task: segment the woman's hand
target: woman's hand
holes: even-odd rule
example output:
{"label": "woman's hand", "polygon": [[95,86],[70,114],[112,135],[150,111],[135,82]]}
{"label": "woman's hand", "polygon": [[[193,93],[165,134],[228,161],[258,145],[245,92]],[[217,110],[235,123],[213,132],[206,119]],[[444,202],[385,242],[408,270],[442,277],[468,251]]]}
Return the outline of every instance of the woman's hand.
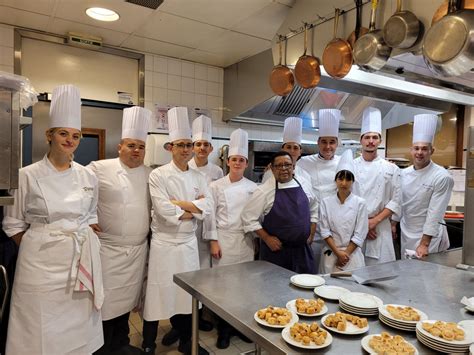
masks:
{"label": "woman's hand", "polygon": [[210,243],[210,251],[211,255],[214,259],[218,259],[222,258],[222,251],[217,240],[212,240],[208,243]]}
{"label": "woman's hand", "polygon": [[344,250],[338,250],[336,253],[338,260],[336,264],[336,266],[343,267],[348,263],[350,259],[350,255]]}
{"label": "woman's hand", "polygon": [[272,236],[268,236],[263,239],[263,240],[268,247],[274,252],[281,250],[282,246],[282,244],[280,240],[276,237]]}

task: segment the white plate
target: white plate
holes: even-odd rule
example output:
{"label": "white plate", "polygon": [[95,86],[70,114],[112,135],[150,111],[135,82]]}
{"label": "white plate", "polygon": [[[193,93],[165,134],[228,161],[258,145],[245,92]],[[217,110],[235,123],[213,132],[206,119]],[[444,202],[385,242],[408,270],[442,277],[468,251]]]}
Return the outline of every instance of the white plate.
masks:
{"label": "white plate", "polygon": [[412,332],[416,331],[416,326],[412,327],[413,326],[409,326],[393,323],[388,319],[384,317],[382,317],[379,313],[379,320],[383,323],[393,328],[405,331],[410,331]]}
{"label": "white plate", "polygon": [[321,320],[321,322],[322,326],[331,331],[342,334],[349,335],[353,335],[362,334],[368,331],[369,330],[369,326],[363,327],[365,328],[360,328],[348,321],[347,322],[347,327],[345,331],[341,331],[336,328],[327,326],[324,322],[325,322],[326,318],[334,314],[329,314],[324,316]]}
{"label": "white plate", "polygon": [[459,348],[455,348],[440,344],[432,342],[429,338],[424,337],[423,335],[418,332],[417,333],[417,340],[428,347],[439,352],[446,353],[457,353],[455,354],[461,353],[463,354],[467,352],[468,348],[467,346]]}
{"label": "white plate", "polygon": [[292,315],[292,317],[289,323],[284,325],[272,325],[267,322],[266,321],[259,318],[257,314],[258,314],[258,310],[254,315],[254,318],[256,322],[267,327],[273,328],[277,328],[281,329],[298,321],[299,319],[298,315],[294,312],[290,310],[289,310]]}
{"label": "white plate", "polygon": [[309,317],[313,317],[320,316],[326,313],[327,313],[328,309],[326,305],[323,305],[323,306],[320,311],[320,312],[312,314],[302,313],[297,311],[297,309],[295,305],[296,300],[297,299],[289,301],[286,305],[286,308],[292,311],[301,316]]}
{"label": "white plate", "polygon": [[366,309],[371,309],[377,308],[383,305],[383,301],[376,296],[370,294],[357,292],[349,292],[341,296],[340,301],[346,304],[355,308]]}
{"label": "white plate", "polygon": [[460,326],[465,332],[465,339],[461,341],[456,340],[448,341],[442,338],[433,335],[427,331],[422,328],[422,322],[432,323],[436,323],[436,320],[426,320],[418,322],[416,328],[419,333],[432,340],[436,343],[442,345],[456,348],[468,346],[474,341],[473,335],[462,326]]}
{"label": "white plate", "polygon": [[343,302],[342,300],[339,300],[339,304],[347,308],[362,312],[378,314],[379,312],[378,308],[361,308],[355,307]]}
{"label": "white plate", "polygon": [[463,320],[457,323],[457,324],[462,327],[474,342],[474,320]]}
{"label": "white plate", "polygon": [[339,307],[344,310],[350,313],[351,313],[364,316],[374,316],[378,315],[378,310],[372,311],[368,311],[366,310],[362,311],[359,309],[355,309],[346,305],[342,303],[339,303]]}
{"label": "white plate", "polygon": [[[373,336],[379,336],[382,334],[368,334],[370,335],[366,335],[361,341],[361,345],[365,351],[366,350],[369,354],[373,355],[374,354],[378,354],[369,346],[369,342]],[[419,355],[418,351],[415,346],[407,341],[405,341],[409,344],[415,349],[415,355]]]}
{"label": "white plate", "polygon": [[303,345],[303,343],[297,341],[292,338],[290,334],[290,326],[286,326],[283,330],[282,332],[282,336],[285,341],[289,344],[293,345],[293,346],[305,349],[320,349],[328,346],[332,343],[333,339],[332,336],[328,331],[327,334],[326,341],[322,344],[317,346],[314,342],[309,345]]}
{"label": "white plate", "polygon": [[[380,307],[379,308],[379,312],[385,316],[387,318],[394,321],[394,322],[406,325],[413,325],[414,328],[415,326],[418,321],[411,321],[399,319],[394,318],[387,309],[387,306],[402,307],[407,307],[409,306],[394,304],[387,304]],[[413,307],[410,307],[414,310],[419,314],[421,322],[422,321],[429,319],[428,318],[427,314],[426,314],[420,310]]]}
{"label": "white plate", "polygon": [[351,291],[347,289],[342,287],[329,285],[323,285],[315,288],[314,291],[315,294],[320,297],[331,300],[339,300],[340,297],[345,293],[349,292]]}
{"label": "white plate", "polygon": [[291,283],[295,285],[296,286],[304,288],[314,288],[325,284],[325,279],[317,275],[309,274],[299,274],[297,275],[293,275],[290,279]]}

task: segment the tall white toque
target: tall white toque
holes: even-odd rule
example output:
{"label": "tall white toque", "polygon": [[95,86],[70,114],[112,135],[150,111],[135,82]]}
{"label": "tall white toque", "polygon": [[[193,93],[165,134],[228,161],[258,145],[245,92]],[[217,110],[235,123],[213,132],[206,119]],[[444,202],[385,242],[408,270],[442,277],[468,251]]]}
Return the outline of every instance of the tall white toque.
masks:
{"label": "tall white toque", "polygon": [[413,135],[413,143],[421,142],[428,143],[433,143],[436,131],[438,119],[438,116],[433,114],[419,114],[414,116]]}
{"label": "tall white toque", "polygon": [[337,109],[320,109],[318,114],[319,120],[319,137],[338,137],[340,118],[341,120],[341,111]]}
{"label": "tall white toque", "polygon": [[70,84],[66,84],[57,87],[53,90],[50,108],[49,128],[54,128],[58,127],[71,128],[81,130],[81,101],[80,92],[78,88]]}
{"label": "tall white toque", "polygon": [[230,136],[230,140],[228,156],[240,155],[248,159],[248,134],[245,130],[237,129],[232,132]]}
{"label": "tall white toque", "polygon": [[283,142],[283,143],[294,142],[300,144],[301,144],[302,136],[302,119],[298,117],[289,117],[284,121]]}
{"label": "tall white toque", "polygon": [[186,139],[187,140],[191,140],[191,131],[189,123],[188,113],[188,109],[185,107],[175,107],[168,110],[168,122],[170,142]]}
{"label": "tall white toque", "polygon": [[206,141],[211,142],[212,138],[212,119],[204,115],[201,115],[195,119],[192,123],[192,141],[194,142],[203,140]]}
{"label": "tall white toque", "polygon": [[382,134],[382,127],[381,112],[379,109],[372,107],[367,107],[363,112],[362,124],[361,127],[361,136],[369,132],[373,132],[377,133]]}
{"label": "tall white toque", "polygon": [[152,112],[147,109],[142,107],[134,106],[123,110],[122,131],[121,139],[127,138],[140,140],[146,142],[147,134],[149,130],[151,122]]}

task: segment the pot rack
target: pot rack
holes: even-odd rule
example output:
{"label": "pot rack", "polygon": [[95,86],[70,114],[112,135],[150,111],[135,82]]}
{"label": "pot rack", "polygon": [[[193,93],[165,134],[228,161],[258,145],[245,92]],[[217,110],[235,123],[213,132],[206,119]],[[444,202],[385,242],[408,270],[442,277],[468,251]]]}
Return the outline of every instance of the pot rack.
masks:
{"label": "pot rack", "polygon": [[[298,35],[304,32],[305,28],[309,30],[313,28],[317,27],[329,21],[332,21],[336,16],[327,17],[316,14],[317,18],[316,20],[310,22],[306,22],[302,21],[302,26],[296,29],[289,28],[290,32],[285,35],[277,34],[278,39],[277,44],[283,41],[286,41],[293,37]],[[340,9],[340,17],[346,13],[356,10],[357,6],[352,6],[345,9],[343,8]],[[370,0],[361,1],[360,7],[372,2]]]}

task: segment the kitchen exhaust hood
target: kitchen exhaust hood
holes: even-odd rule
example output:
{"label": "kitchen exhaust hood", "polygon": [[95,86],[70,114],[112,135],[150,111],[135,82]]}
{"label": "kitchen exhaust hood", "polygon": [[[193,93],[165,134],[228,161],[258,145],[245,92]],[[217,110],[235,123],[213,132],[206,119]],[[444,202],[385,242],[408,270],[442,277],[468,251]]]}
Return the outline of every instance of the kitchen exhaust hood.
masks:
{"label": "kitchen exhaust hood", "polygon": [[337,108],[342,111],[343,119],[340,126],[341,131],[354,131],[360,129],[363,110],[370,105],[381,109],[383,129],[386,129],[411,122],[416,113],[432,113],[437,114],[449,111],[453,104],[474,105],[474,94],[441,86],[440,81],[424,80],[421,75],[415,77],[412,73],[410,78],[387,72],[369,73],[359,70],[355,65],[344,79],[339,80],[329,77],[321,66],[322,77],[317,87],[310,89],[304,89],[297,85],[290,94],[285,97],[275,96],[269,87],[268,79],[273,63],[271,50],[225,68],[224,109],[224,120],[235,122],[277,126],[282,126],[285,119],[290,116],[298,116],[302,118],[305,129],[316,129],[318,125],[317,111],[322,108]]}

